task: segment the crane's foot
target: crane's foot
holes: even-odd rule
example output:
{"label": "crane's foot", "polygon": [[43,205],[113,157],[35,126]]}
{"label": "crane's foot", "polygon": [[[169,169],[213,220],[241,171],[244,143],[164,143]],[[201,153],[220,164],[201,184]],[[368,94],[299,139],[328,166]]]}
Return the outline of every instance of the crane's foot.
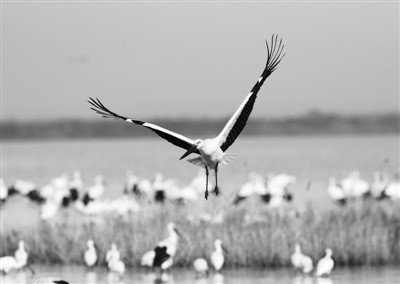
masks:
{"label": "crane's foot", "polygon": [[205,192],[205,198],[207,201],[208,198],[208,194],[209,196],[208,191],[207,189]]}
{"label": "crane's foot", "polygon": [[219,188],[217,185],[214,190],[216,196],[220,195],[219,194]]}

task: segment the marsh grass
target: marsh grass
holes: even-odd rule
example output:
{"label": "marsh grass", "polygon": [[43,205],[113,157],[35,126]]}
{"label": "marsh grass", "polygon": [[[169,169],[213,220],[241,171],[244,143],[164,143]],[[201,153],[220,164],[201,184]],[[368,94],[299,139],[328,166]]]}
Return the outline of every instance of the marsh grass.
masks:
{"label": "marsh grass", "polygon": [[29,250],[31,262],[47,264],[83,264],[82,254],[86,249],[86,241],[90,238],[94,239],[99,257],[98,265],[104,265],[106,253],[112,241],[116,243],[126,264],[131,267],[139,267],[142,254],[153,248],[158,241],[167,236],[166,224],[173,220],[183,233],[175,261],[175,266],[190,267],[195,258],[204,257],[208,259],[214,248],[213,243],[216,238],[220,238],[228,250],[225,265],[229,267],[284,267],[290,265],[290,257],[296,242],[302,244],[302,251],[313,258],[314,262],[323,256],[326,247],[333,249],[333,256],[338,266],[400,264],[400,206],[399,202],[366,200],[354,202],[347,207],[318,210],[310,204],[300,212],[287,207],[280,210],[270,210],[263,208],[250,206],[242,206],[224,209],[224,221],[220,223],[205,222],[198,219],[189,219],[195,205],[178,206],[171,204],[161,205],[143,205],[141,211],[122,218],[115,216],[89,217],[83,216],[73,210],[63,211],[51,222],[41,222],[38,227],[15,229],[2,228],[1,237],[1,255],[12,255],[16,249],[18,240],[24,239]]}

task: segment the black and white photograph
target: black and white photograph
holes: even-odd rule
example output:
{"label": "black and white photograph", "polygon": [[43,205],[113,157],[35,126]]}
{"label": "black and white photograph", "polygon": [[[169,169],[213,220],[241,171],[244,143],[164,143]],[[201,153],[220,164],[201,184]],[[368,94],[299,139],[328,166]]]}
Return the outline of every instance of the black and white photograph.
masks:
{"label": "black and white photograph", "polygon": [[156,0],[0,0],[1,163],[0,168],[0,284],[7,284],[315,284],[400,284],[400,1],[332,1]]}

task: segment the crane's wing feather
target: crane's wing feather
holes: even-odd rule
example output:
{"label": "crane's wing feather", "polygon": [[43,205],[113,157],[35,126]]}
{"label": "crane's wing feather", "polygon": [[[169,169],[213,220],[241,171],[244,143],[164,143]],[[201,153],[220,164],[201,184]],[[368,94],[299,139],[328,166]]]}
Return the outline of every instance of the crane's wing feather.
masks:
{"label": "crane's wing feather", "polygon": [[267,47],[267,54],[268,56],[265,68],[261,75],[261,76],[245,99],[227,123],[219,135],[220,141],[220,146],[221,150],[225,152],[234,142],[244,128],[250,115],[254,105],[258,92],[266,79],[276,68],[284,56],[282,53],[284,46],[281,39],[278,43],[278,37],[273,35],[270,48],[267,41],[266,43]]}
{"label": "crane's wing feather", "polygon": [[[186,150],[188,150],[194,143],[194,141],[180,134],[171,131],[157,125],[137,120],[125,117],[120,115],[113,112],[103,105],[99,99],[89,98],[88,102],[92,105],[91,109],[105,118],[109,118],[118,119],[133,123],[139,125],[143,126],[151,130],[164,139],[173,144]],[[194,153],[200,154],[198,151]]]}

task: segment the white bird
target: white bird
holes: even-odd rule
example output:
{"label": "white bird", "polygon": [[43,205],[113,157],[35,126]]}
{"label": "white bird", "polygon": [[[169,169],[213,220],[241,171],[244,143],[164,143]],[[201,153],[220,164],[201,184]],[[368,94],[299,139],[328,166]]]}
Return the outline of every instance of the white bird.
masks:
{"label": "white bird", "polygon": [[172,265],[174,256],[175,256],[177,249],[179,237],[179,233],[176,227],[175,223],[171,222],[167,224],[167,229],[169,233],[169,237],[159,242],[156,246],[154,250],[155,254],[154,253],[154,258],[152,266],[161,268],[161,270],[167,269]]}
{"label": "white bird", "polygon": [[25,244],[23,240],[20,240],[18,246],[18,248],[15,253],[15,259],[19,262],[24,263],[22,264],[26,265],[28,261],[28,254],[26,250],[25,249]]}
{"label": "white bird", "polygon": [[291,259],[292,266],[296,269],[294,270],[300,270],[302,266],[302,260],[303,254],[301,252],[301,248],[299,244],[296,244],[295,247],[295,252],[292,254],[290,259]]}
{"label": "white bird", "polygon": [[145,194],[145,197],[150,198],[148,197],[152,198],[154,194],[154,189],[153,189],[151,181],[147,179],[140,179],[138,183],[138,188],[140,193],[141,192]]}
{"label": "white bird", "polygon": [[316,276],[321,277],[326,277],[330,274],[334,267],[334,260],[331,258],[332,254],[332,250],[328,248],[327,248],[325,252],[326,252],[325,256],[318,261],[316,269]]}
{"label": "white bird", "polygon": [[[25,266],[26,264],[25,262],[18,260],[14,257],[10,256],[3,256],[5,257],[0,257],[0,272],[2,272],[5,274],[6,274],[12,270],[15,269],[19,269]],[[31,273],[34,274],[34,271],[30,269]]]}
{"label": "white bird", "polygon": [[342,187],[339,185],[334,177],[330,177],[328,182],[327,191],[328,194],[333,201],[341,205],[345,205],[347,201],[347,197]]}
{"label": "white bird", "polygon": [[371,193],[372,197],[377,198],[375,199],[380,199],[384,198],[384,192],[389,182],[389,178],[387,174],[386,173],[374,172],[373,175],[373,181],[371,185]]}
{"label": "white bird", "polygon": [[88,249],[85,251],[84,255],[84,259],[85,263],[88,268],[92,268],[95,264],[97,260],[97,255],[96,250],[94,246],[94,241],[91,239],[87,241],[87,245]]}
{"label": "white bird", "polygon": [[120,259],[120,253],[117,248],[117,246],[113,243],[112,242],[111,248],[112,249],[108,251],[106,255],[106,259],[107,265],[111,272],[115,274],[118,278],[124,274],[125,270],[125,266],[124,262]]}
{"label": "white bird", "polygon": [[124,190],[123,190],[125,194],[134,194],[138,196],[142,193],[139,190],[138,184],[139,182],[139,178],[133,174],[134,173],[130,170],[129,169],[126,173],[125,181],[124,186]]}
{"label": "white bird", "polygon": [[393,200],[400,200],[400,182],[398,181],[394,182],[389,182],[389,183],[385,189],[383,194],[384,196],[389,198]]}
{"label": "white bird", "polygon": [[346,195],[347,196],[351,198],[357,198],[365,196],[369,193],[370,189],[370,187],[367,181],[361,179],[360,177],[360,173],[358,171],[354,171],[349,173],[348,177],[347,177],[341,181],[341,184],[344,191]]}
{"label": "white bird", "polygon": [[0,177],[0,202],[4,202],[7,199],[8,195],[8,188],[3,179],[3,178]]}
{"label": "white bird", "polygon": [[120,259],[120,253],[115,243],[113,243],[111,244],[111,248],[106,254],[106,261],[108,264],[111,260],[116,259]]}
{"label": "white bird", "polygon": [[108,267],[112,273],[116,274],[119,278],[120,277],[125,273],[125,265],[123,261],[119,259],[114,259],[114,258],[110,260],[108,264]]}
{"label": "white bird", "polygon": [[313,262],[311,258],[311,257],[304,255],[303,260],[303,273],[307,274],[311,272],[313,269]]}
{"label": "white bird", "polygon": [[155,251],[153,250],[149,251],[148,251],[142,256],[141,261],[141,266],[148,267],[152,267],[153,265],[155,255]]}
{"label": "white bird", "polygon": [[273,187],[286,188],[290,185],[296,183],[297,180],[295,176],[290,175],[286,174],[279,174],[275,175],[271,174],[269,176],[269,185]]}
{"label": "white bird", "polygon": [[106,118],[114,118],[119,119],[145,127],[153,131],[162,138],[177,146],[187,150],[180,159],[186,158],[189,154],[195,153],[200,156],[187,160],[191,163],[205,168],[207,180],[205,194],[205,198],[208,199],[208,179],[209,169],[214,170],[215,174],[215,194],[218,195],[218,185],[217,174],[219,166],[226,165],[235,156],[225,153],[225,152],[234,142],[244,128],[253,108],[257,95],[266,78],[270,76],[277,67],[283,57],[282,52],[284,47],[281,39],[279,42],[277,36],[272,36],[271,49],[267,42],[267,60],[265,68],[253,88],[240,105],[218,136],[214,138],[204,140],[200,139],[193,140],[182,135],[171,131],[151,123],[146,122],[122,116],[113,112],[103,105],[99,99],[90,98],[89,103],[93,106],[91,109]]}
{"label": "white bird", "polygon": [[91,199],[96,200],[100,198],[103,194],[105,190],[105,183],[104,179],[101,175],[97,175],[99,176],[96,176],[94,181],[95,183],[93,186],[88,189],[88,194]]}
{"label": "white bird", "polygon": [[279,197],[279,199],[283,199],[287,201],[291,201],[292,197],[292,196],[288,191],[288,187],[293,184],[297,181],[296,177],[292,176],[293,175],[281,174],[275,175],[271,173],[269,173],[267,179],[267,187],[271,198],[275,197]]}
{"label": "white bird", "polygon": [[25,267],[33,274],[35,274],[35,272],[30,266],[28,263],[28,254],[26,250],[25,249],[25,244],[23,240],[20,240],[18,244],[18,249],[15,251],[14,256],[15,259],[18,264],[18,269],[21,269]]}
{"label": "white bird", "polygon": [[308,256],[304,255],[301,251],[301,248],[299,244],[295,244],[295,251],[291,256],[291,262],[295,270],[300,270],[304,273],[309,273],[312,271],[313,267],[312,259]]}
{"label": "white bird", "polygon": [[51,180],[51,182],[56,189],[62,191],[67,191],[69,187],[69,182],[70,184],[69,178],[67,173],[62,173],[61,175],[56,177]]}
{"label": "white bird", "polygon": [[16,180],[14,184],[13,184],[11,188],[12,190],[13,191],[22,195],[26,195],[30,192],[37,189],[38,188],[36,184],[30,181],[22,180]]}
{"label": "white bird", "polygon": [[256,184],[258,174],[254,172],[253,172],[249,174],[248,181],[245,182],[239,189],[236,194],[236,196],[233,202],[234,205],[236,205],[240,203],[242,201],[246,199],[255,193],[255,182]]}
{"label": "white bird", "polygon": [[83,181],[81,173],[79,170],[77,170],[73,172],[73,177],[71,181],[69,183],[70,199],[74,202],[78,200],[79,198],[79,196],[83,189]]}
{"label": "white bird", "polygon": [[203,258],[196,258],[193,263],[193,267],[198,277],[205,276],[208,274],[209,270],[209,268],[207,260]]}
{"label": "white bird", "polygon": [[180,202],[185,203],[197,200],[198,198],[198,194],[194,187],[188,186],[187,186],[182,188],[179,191],[178,198],[177,198]]}
{"label": "white bird", "polygon": [[217,239],[214,241],[215,251],[212,252],[211,257],[211,262],[214,267],[216,271],[220,271],[222,269],[224,262],[224,249],[226,252],[226,250],[222,245],[222,243],[220,239]]}

